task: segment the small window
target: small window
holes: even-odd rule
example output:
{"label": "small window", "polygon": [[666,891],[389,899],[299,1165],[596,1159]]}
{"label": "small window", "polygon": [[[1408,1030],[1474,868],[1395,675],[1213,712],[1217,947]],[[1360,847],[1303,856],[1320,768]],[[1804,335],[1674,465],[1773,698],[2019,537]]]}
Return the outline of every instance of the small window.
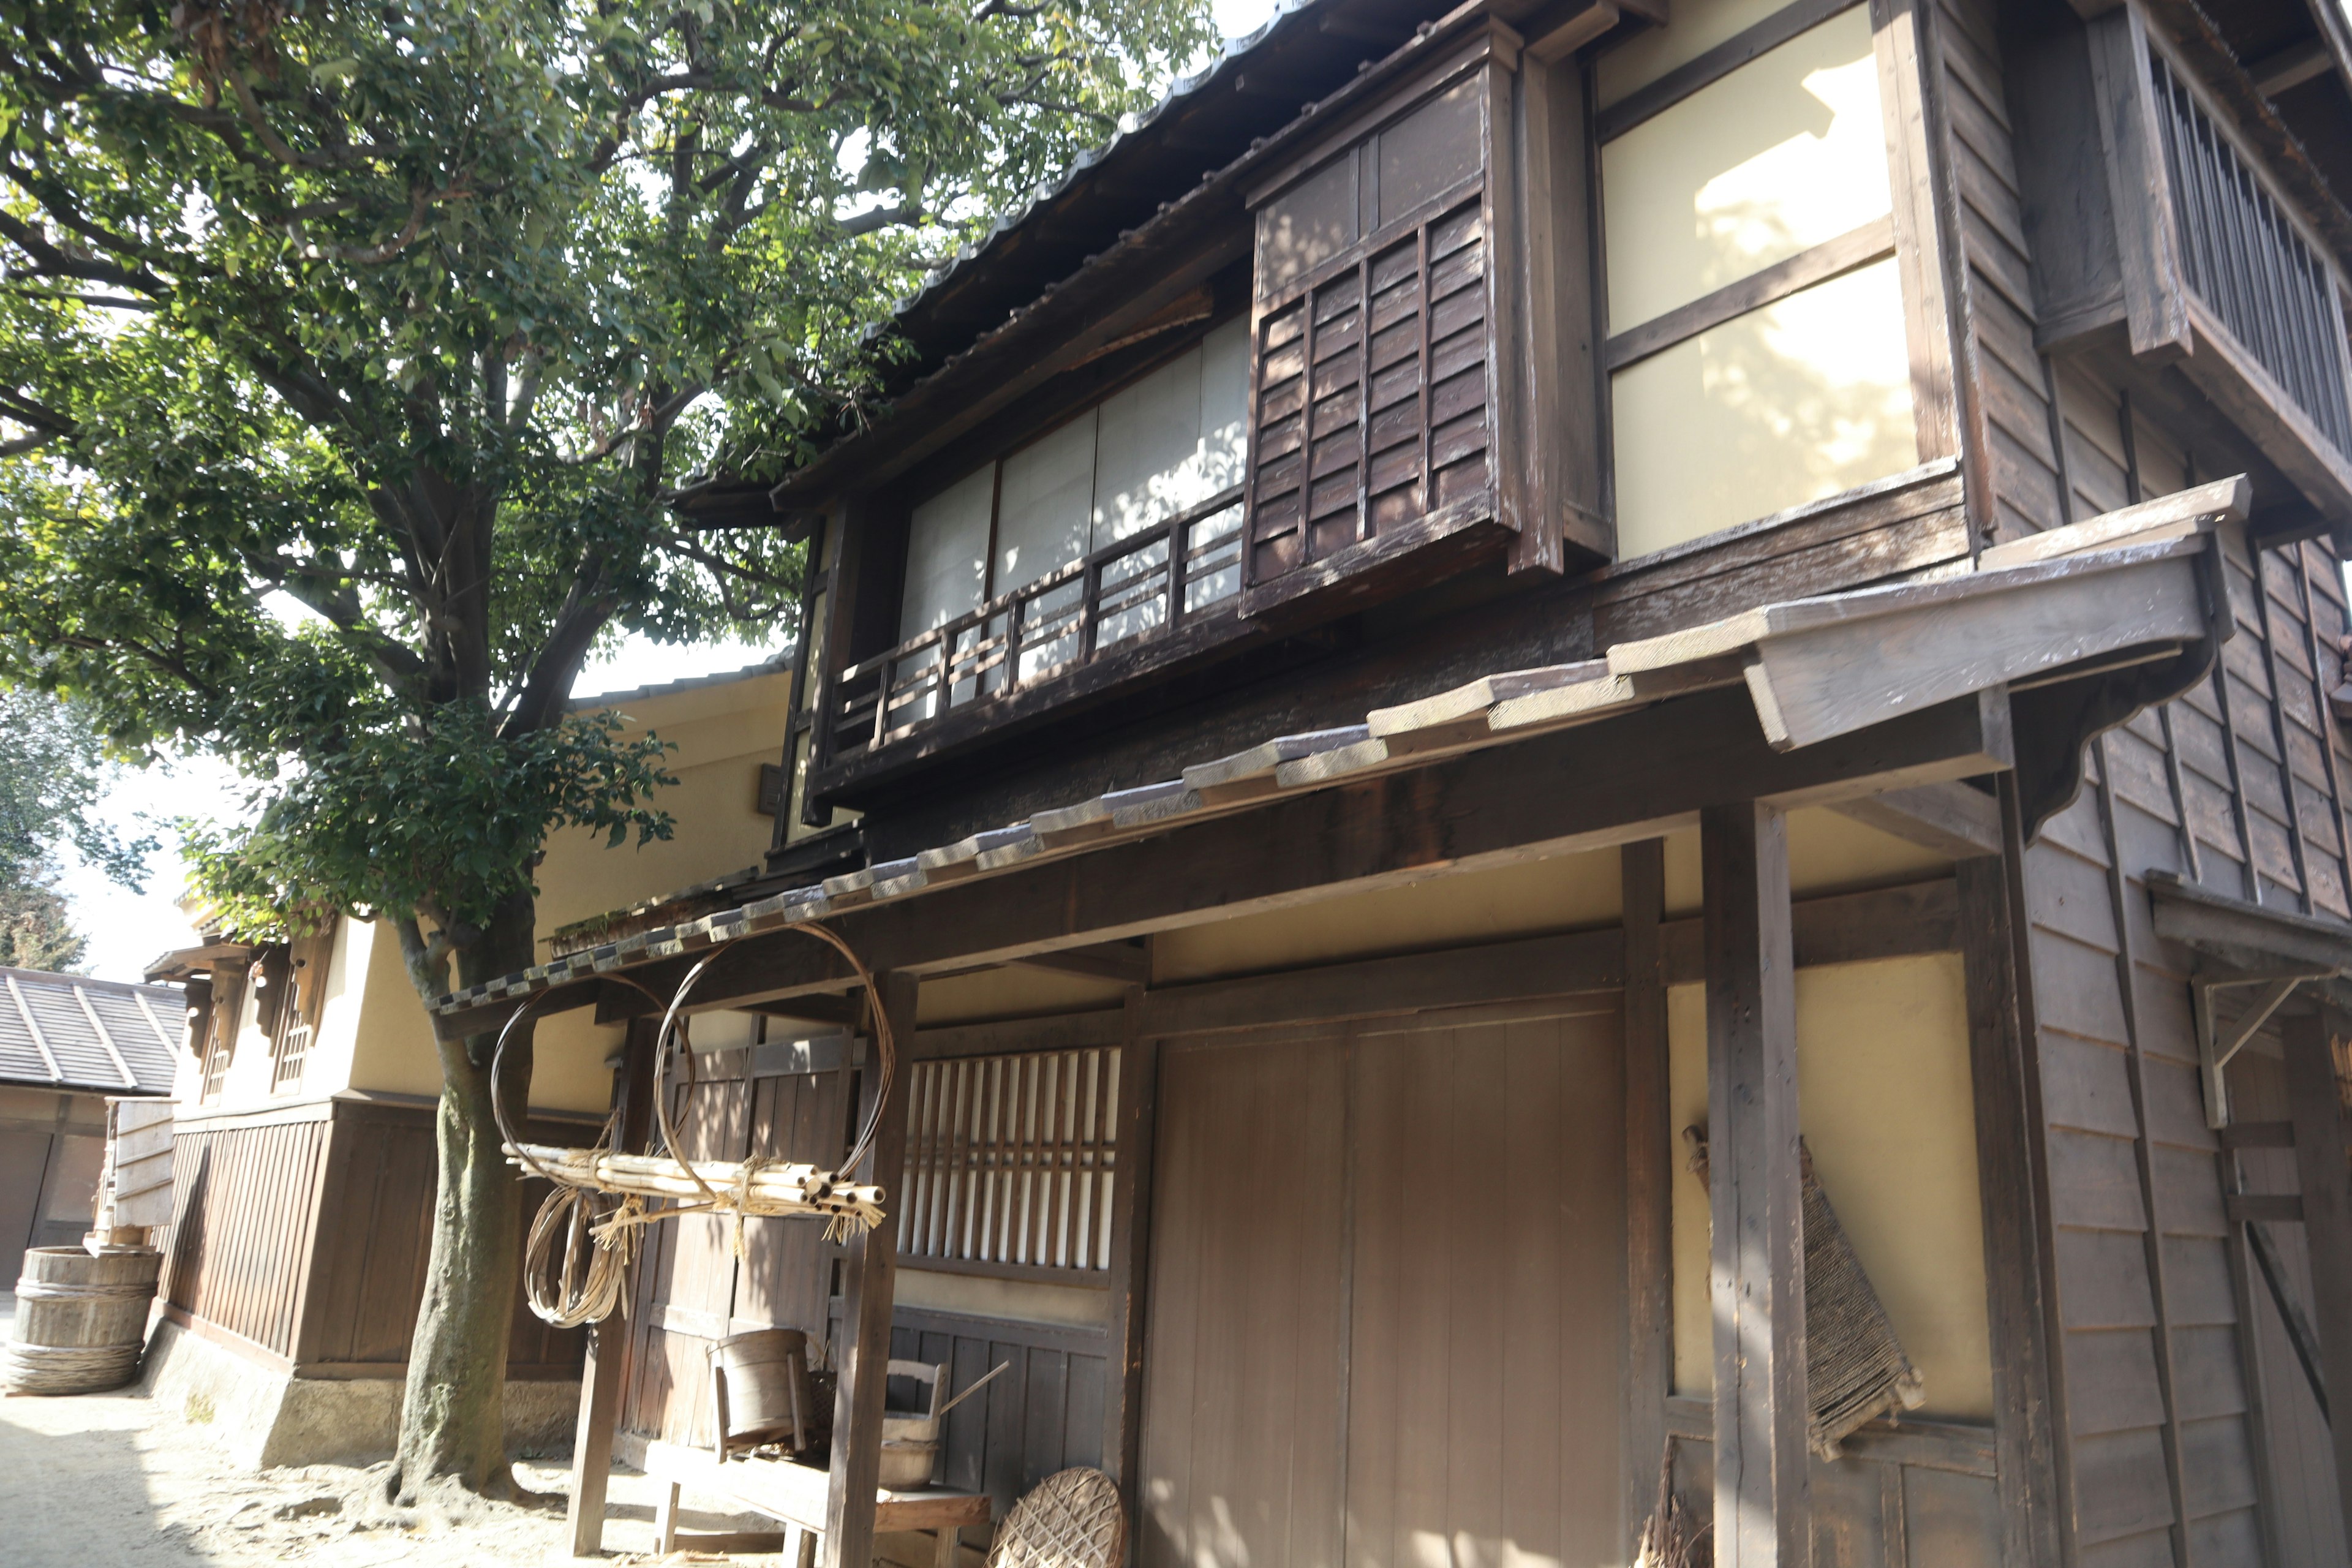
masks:
{"label": "small window", "polygon": [[1707,53],[1737,39],[1770,44],[1787,16],[1743,0],[1678,5],[1674,24],[1602,58],[1600,67],[1602,203],[1619,556],[1635,557],[1902,471],[1918,461],[1905,309],[1894,250],[1892,207],[1875,52],[1866,7],[1856,5],[1718,71],[1710,64],[1748,52]]}
{"label": "small window", "polygon": [[909,1267],[964,1266],[981,1272],[1098,1276],[1108,1268],[1121,1052],[1106,1047],[925,1062],[914,1066],[909,1085],[908,1151],[898,1213],[898,1254]]}
{"label": "small window", "polygon": [[[933,630],[1203,503],[1239,484],[1246,439],[1247,324],[1237,319],[1213,330],[1198,344],[1031,443],[959,479],[913,509],[900,627],[902,640]],[[1065,658],[1048,642],[1024,651],[1025,677]],[[1074,608],[1079,596],[1073,586],[1067,606],[1042,601],[1034,612],[1040,620]]]}

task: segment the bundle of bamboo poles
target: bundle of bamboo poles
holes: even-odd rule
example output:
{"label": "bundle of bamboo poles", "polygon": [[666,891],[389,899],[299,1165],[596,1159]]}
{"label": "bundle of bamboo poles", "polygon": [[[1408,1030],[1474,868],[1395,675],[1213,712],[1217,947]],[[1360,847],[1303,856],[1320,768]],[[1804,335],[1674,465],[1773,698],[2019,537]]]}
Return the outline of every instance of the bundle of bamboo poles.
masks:
{"label": "bundle of bamboo poles", "polygon": [[514,1163],[564,1185],[674,1203],[668,1213],[698,1212],[751,1217],[812,1215],[868,1228],[883,1221],[885,1191],[880,1185],[855,1184],[810,1164],[759,1160],[684,1162],[669,1157],[614,1153],[604,1150],[508,1143],[506,1152]]}

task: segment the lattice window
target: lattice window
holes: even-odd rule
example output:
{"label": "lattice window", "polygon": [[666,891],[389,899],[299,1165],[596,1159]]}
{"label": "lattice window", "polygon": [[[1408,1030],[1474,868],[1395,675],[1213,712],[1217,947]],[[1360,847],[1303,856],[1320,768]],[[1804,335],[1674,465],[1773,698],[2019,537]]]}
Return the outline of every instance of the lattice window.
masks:
{"label": "lattice window", "polygon": [[299,1019],[284,1030],[278,1040],[275,1058],[272,1087],[274,1092],[289,1092],[299,1089],[304,1063],[314,1032],[307,1019]]}
{"label": "lattice window", "polygon": [[919,1063],[911,1073],[908,1152],[899,1213],[898,1249],[905,1259],[1000,1268],[1007,1271],[1049,1270],[1095,1274],[1108,1268],[1114,1184],[1120,1052],[1105,1047]]}

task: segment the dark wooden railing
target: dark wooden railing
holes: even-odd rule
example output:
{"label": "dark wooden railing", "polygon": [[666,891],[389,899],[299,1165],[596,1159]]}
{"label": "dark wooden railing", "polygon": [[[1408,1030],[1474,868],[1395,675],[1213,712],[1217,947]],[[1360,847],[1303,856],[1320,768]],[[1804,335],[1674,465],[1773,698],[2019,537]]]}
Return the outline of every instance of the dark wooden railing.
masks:
{"label": "dark wooden railing", "polygon": [[1206,615],[1227,613],[1240,596],[1243,509],[1239,488],[1117,542],[843,671],[835,681],[831,712],[833,756],[838,757],[909,734],[953,711],[1047,680],[1142,640],[1160,637]]}
{"label": "dark wooden railing", "polygon": [[2160,55],[2149,62],[2183,274],[2187,284],[2341,456],[2352,457],[2352,397],[2347,397],[2346,326],[2331,268],[2295,227],[2255,171]]}

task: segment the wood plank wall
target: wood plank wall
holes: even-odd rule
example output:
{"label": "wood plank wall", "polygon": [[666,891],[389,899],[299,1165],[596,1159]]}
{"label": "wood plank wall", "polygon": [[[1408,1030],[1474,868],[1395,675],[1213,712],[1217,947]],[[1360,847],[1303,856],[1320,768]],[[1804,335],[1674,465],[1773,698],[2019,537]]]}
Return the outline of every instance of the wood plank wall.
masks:
{"label": "wood plank wall", "polygon": [[[2262,1463],[2326,1465],[2325,1454],[2281,1451],[2309,1439],[2263,1419],[2252,1332],[2244,1331],[2244,1242],[2224,1218],[2221,1153],[2202,1116],[2185,954],[2155,942],[2143,880],[2149,868],[2170,869],[2231,896],[2342,920],[2347,913],[2342,781],[2352,763],[2322,695],[2342,678],[2336,643],[2346,624],[2339,565],[2323,545],[2307,543],[2230,559],[2228,576],[2239,628],[2210,681],[2093,744],[2084,794],[2048,826],[2024,866],[2055,1254],[2056,1350],[2068,1521],[2083,1564],[2232,1564],[2279,1561],[2283,1520],[2266,1517]],[[1937,0],[1936,32],[1960,211],[1968,328],[1994,489],[1986,521],[1994,538],[2020,537],[2217,476],[2199,469],[2195,430],[2167,430],[2086,358],[2053,360],[2035,350],[2036,312],[1993,0]]]}
{"label": "wood plank wall", "polygon": [[[161,1244],[167,1256],[162,1296],[177,1319],[307,1375],[397,1378],[404,1373],[424,1285],[436,1170],[430,1107],[335,1102],[301,1108],[291,1120],[285,1108],[269,1107],[247,1118],[211,1118],[174,1138],[174,1220]],[[510,1377],[576,1377],[584,1350],[581,1331],[554,1331],[532,1314],[517,1290],[509,1364]],[[577,1135],[570,1124],[536,1122],[531,1131],[553,1142]],[[521,1195],[526,1216],[541,1202],[547,1184],[529,1180]]]}
{"label": "wood plank wall", "polygon": [[218,1127],[180,1134],[174,1139],[175,1203],[171,1235],[161,1243],[167,1263],[161,1294],[168,1306],[290,1362],[293,1354],[298,1289],[315,1230],[317,1215],[310,1200],[331,1123],[319,1120],[275,1125]]}
{"label": "wood plank wall", "polygon": [[[2330,1568],[2352,1559],[2337,1500],[2329,1431],[2271,1290],[2256,1266],[2241,1287],[2250,1316],[2258,1327],[2252,1351],[2255,1384],[2263,1402],[2274,1475],[2273,1521],[2279,1561],[2288,1568]],[[2285,1121],[2290,1115],[2284,1066],[2274,1031],[2266,1030],[2231,1061],[2228,1070],[2233,1116],[2246,1123]],[[2317,1325],[2321,1306],[2315,1293],[2304,1226],[2271,1222],[2263,1226],[2280,1265],[2281,1285],[2309,1324]],[[2246,1149],[2237,1154],[2245,1171],[2244,1191],[2256,1194],[2299,1194],[2300,1182],[2293,1149]]]}
{"label": "wood plank wall", "polygon": [[[741,1257],[733,1252],[733,1226],[713,1218],[689,1217],[651,1226],[640,1261],[630,1326],[631,1353],[618,1426],[624,1450],[656,1437],[706,1447],[713,1438],[708,1344],[717,1337],[772,1326],[793,1327],[826,1340],[837,1298],[842,1248],[823,1240],[823,1226],[804,1220],[768,1219],[745,1222]],[[1000,1516],[1035,1481],[1071,1464],[1100,1465],[1109,1340],[1104,1331],[901,1310],[895,1315],[891,1355],[952,1363],[958,1390],[1003,1361],[1013,1367],[950,1415],[945,1461],[948,1484],[988,1490]],[[775,1070],[784,1060],[761,1048],[702,1057],[699,1086],[689,1095],[674,1089],[678,1138],[692,1158],[743,1159],[751,1153],[836,1166],[851,1134],[853,1075],[838,1068],[813,1072]]]}

